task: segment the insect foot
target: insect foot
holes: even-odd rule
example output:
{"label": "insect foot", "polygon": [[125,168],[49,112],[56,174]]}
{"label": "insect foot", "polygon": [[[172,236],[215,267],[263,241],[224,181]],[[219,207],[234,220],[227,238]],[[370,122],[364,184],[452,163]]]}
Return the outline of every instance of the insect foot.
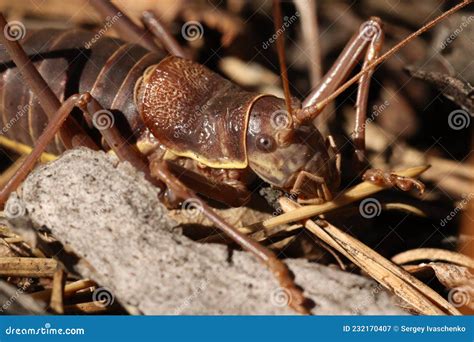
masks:
{"label": "insect foot", "polygon": [[401,176],[396,174],[392,172],[379,169],[368,169],[361,178],[365,181],[373,182],[375,185],[387,187],[395,187],[403,191],[409,191],[416,187],[421,196],[423,194],[425,189],[425,185],[420,181],[414,178]]}
{"label": "insect foot", "polygon": [[308,301],[304,295],[302,290],[298,288],[294,281],[293,277],[287,265],[280,260],[276,258],[269,258],[267,262],[269,268],[280,283],[281,289],[285,294],[286,304],[294,310],[299,313],[304,314],[310,314],[310,311],[306,305]]}

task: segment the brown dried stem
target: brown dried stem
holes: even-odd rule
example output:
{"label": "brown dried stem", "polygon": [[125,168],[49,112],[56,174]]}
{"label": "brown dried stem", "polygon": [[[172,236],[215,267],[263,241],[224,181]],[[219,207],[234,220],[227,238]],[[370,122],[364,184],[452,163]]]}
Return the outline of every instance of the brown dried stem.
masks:
{"label": "brown dried stem", "polygon": [[[378,282],[414,307],[419,313],[430,315],[437,315],[445,313],[440,308],[444,309],[448,313],[459,316],[460,312],[437,293],[403,269],[388,260],[358,240],[342,231],[338,228],[326,221],[321,221],[320,225],[310,220],[304,221],[305,227],[322,240],[348,258]],[[280,202],[284,211],[292,211],[300,206],[289,199],[283,198]]]}
{"label": "brown dried stem", "polygon": [[25,277],[32,277],[36,278],[45,277],[53,277],[58,267],[58,263],[56,260],[48,258],[39,258],[17,257],[4,257],[0,259],[0,276]]}

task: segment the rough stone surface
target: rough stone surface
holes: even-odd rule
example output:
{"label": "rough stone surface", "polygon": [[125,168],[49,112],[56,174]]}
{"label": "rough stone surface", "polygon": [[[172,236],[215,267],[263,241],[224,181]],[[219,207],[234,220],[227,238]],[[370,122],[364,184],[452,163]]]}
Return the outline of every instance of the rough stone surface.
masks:
{"label": "rough stone surface", "polygon": [[[7,208],[23,207],[34,228],[47,227],[62,242],[70,245],[75,252],[88,261],[77,268],[84,277],[91,277],[107,288],[127,307],[133,307],[145,314],[294,314],[285,304],[286,294],[281,291],[270,273],[250,255],[244,252],[235,252],[230,256],[226,246],[197,243],[182,235],[180,229],[166,216],[166,212],[157,199],[157,191],[127,163],[118,163],[112,156],[84,149],[66,152],[59,160],[38,168],[27,178],[19,192],[9,199]],[[302,260],[288,260],[288,264],[296,276],[296,282],[305,289],[305,295],[315,301],[314,314],[403,314],[401,310],[394,306],[389,295],[369,279]],[[83,266],[87,263],[93,267]]]}

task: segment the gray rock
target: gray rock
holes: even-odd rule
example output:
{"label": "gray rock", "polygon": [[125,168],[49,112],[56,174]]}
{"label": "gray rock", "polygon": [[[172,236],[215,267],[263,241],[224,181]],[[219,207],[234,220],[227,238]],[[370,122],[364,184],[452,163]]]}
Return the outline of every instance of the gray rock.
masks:
{"label": "gray rock", "polygon": [[[108,289],[127,307],[133,307],[145,314],[294,314],[286,305],[286,293],[280,289],[271,274],[254,257],[244,252],[235,252],[230,256],[226,246],[197,243],[182,235],[180,228],[166,216],[166,211],[157,199],[157,190],[127,163],[118,163],[115,158],[102,152],[95,152],[85,149],[77,149],[66,153],[56,161],[38,168],[27,178],[17,196],[13,195],[9,201],[17,201],[26,209],[25,213],[35,229],[46,227],[63,243],[68,245],[87,262],[76,264],[76,270],[84,277],[92,278]],[[371,280],[332,268],[300,260],[288,260],[288,265],[295,274],[297,283],[305,289],[305,295],[315,301],[314,314],[403,314],[392,302],[390,296]]]}

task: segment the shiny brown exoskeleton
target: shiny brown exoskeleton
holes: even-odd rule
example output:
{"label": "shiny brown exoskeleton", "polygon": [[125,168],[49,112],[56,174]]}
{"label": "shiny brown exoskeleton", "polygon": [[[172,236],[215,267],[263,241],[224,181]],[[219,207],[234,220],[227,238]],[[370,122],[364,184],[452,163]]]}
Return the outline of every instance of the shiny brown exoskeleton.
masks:
{"label": "shiny brown exoskeleton", "polygon": [[[356,111],[356,127],[353,135],[357,160],[363,163],[365,146],[365,120],[368,87],[374,67],[421,33],[472,1],[465,1],[427,24],[382,57],[377,57],[383,41],[380,19],[374,18],[364,23],[348,44],[334,65],[300,106],[292,106],[287,82],[285,82],[285,100],[269,95],[245,91],[201,65],[184,58],[185,53],[149,12],[142,20],[149,31],[145,31],[123,15],[117,29],[124,37],[140,42],[142,46],[104,37],[89,48],[95,34],[82,31],[43,30],[30,33],[22,42],[26,52],[18,42],[7,37],[8,24],[0,13],[0,40],[9,53],[0,53],[0,100],[3,124],[10,138],[35,147],[0,193],[0,203],[4,203],[10,193],[21,183],[45,149],[54,153],[79,145],[112,148],[121,159],[126,160],[143,172],[151,182],[170,191],[166,192],[168,204],[180,200],[193,199],[198,202],[204,214],[222,231],[268,266],[288,294],[289,306],[305,314],[309,310],[301,289],[297,287],[287,266],[271,251],[230,225],[195,194],[199,193],[232,205],[242,204],[249,199],[248,183],[257,176],[274,186],[297,194],[300,202],[317,203],[329,200],[338,187],[340,175],[340,158],[330,137],[324,139],[311,122],[331,100],[350,84],[359,81]],[[367,179],[382,185],[394,185],[406,191],[415,186],[422,190],[422,184],[414,180],[377,170],[366,174]],[[105,16],[112,16],[120,12],[110,1],[89,0]],[[363,71],[340,87],[360,59],[364,60]],[[173,56],[166,56],[155,46],[151,31]],[[109,114],[113,124],[104,126],[100,114]],[[283,62],[281,41],[279,36],[279,58]],[[68,114],[76,107],[84,112]],[[27,83],[18,82],[20,73]]]}
{"label": "shiny brown exoskeleton", "polygon": [[[238,205],[242,204],[249,198],[246,183],[253,173],[274,186],[290,191],[299,193],[302,198],[311,198],[320,201],[330,199],[330,191],[337,189],[339,178],[338,159],[331,146],[326,143],[317,129],[311,125],[293,126],[292,120],[285,108],[285,101],[273,96],[248,92],[241,89],[232,83],[199,64],[177,57],[169,57],[158,64],[148,68],[136,89],[135,99],[140,113],[146,125],[156,139],[167,148],[163,157],[181,165],[204,177],[213,187],[217,187],[223,183],[235,189],[234,194],[227,193],[219,199],[229,204]],[[303,175],[309,175],[314,182],[303,182]],[[201,191],[206,186],[201,182]],[[193,177],[195,183],[200,177]]]}
{"label": "shiny brown exoskeleton", "polygon": [[[24,50],[34,59],[37,68],[58,97],[63,100],[75,93],[89,91],[92,96],[101,100],[101,105],[114,114],[114,121],[130,134],[141,150],[154,158],[165,158],[175,169],[183,166],[189,180],[187,184],[199,192],[232,205],[242,205],[249,199],[248,184],[256,175],[270,184],[285,190],[299,193],[302,199],[311,199],[315,202],[331,199],[330,192],[337,190],[339,175],[338,159],[332,147],[313,125],[294,126],[285,106],[285,101],[273,96],[246,91],[200,64],[178,57],[151,52],[136,44],[128,44],[116,39],[104,37],[89,49],[83,48],[94,36],[92,32],[51,30],[47,29],[29,33],[23,41]],[[17,119],[14,129],[5,131],[8,137],[31,146],[41,134],[49,118],[38,104],[38,100],[24,82],[15,82],[20,76],[5,51],[0,58],[0,101],[3,105],[2,116],[4,126]],[[67,148],[57,134],[54,144],[48,146],[48,152],[59,154]],[[214,188],[225,185],[228,191],[213,196]],[[18,108],[24,108],[25,113],[17,118]]]}

